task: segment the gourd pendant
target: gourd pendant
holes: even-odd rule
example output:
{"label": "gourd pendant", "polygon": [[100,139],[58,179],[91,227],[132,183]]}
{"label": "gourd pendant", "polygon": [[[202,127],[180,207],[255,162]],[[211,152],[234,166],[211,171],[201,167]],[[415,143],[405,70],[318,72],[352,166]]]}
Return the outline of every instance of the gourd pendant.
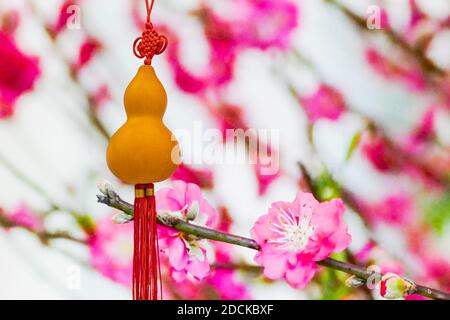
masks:
{"label": "gourd pendant", "polygon": [[133,300],[157,300],[159,296],[157,292],[162,293],[161,286],[157,229],[157,217],[155,199],[154,183],[162,181],[170,177],[175,170],[179,161],[179,154],[178,143],[169,130],[163,123],[163,118],[167,104],[167,97],[165,89],[157,77],[151,63],[153,56],[162,53],[167,45],[167,39],[156,32],[150,21],[150,15],[153,5],[153,0],[150,7],[147,0],[147,18],[146,29],[134,44],[135,55],[145,59],[144,65],[140,67],[136,75],[125,91],[124,102],[127,117],[127,121],[112,137],[109,143],[106,156],[108,166],[112,173],[122,181],[126,183],[135,185],[134,220],[133,287]]}

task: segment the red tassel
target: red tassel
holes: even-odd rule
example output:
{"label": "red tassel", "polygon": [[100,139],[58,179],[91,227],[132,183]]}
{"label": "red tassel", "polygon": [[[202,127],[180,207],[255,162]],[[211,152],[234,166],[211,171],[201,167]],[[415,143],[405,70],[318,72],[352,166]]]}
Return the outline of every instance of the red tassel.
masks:
{"label": "red tassel", "polygon": [[158,292],[162,294],[161,286],[159,256],[157,232],[157,218],[154,193],[154,184],[137,184],[135,188],[134,219],[134,246],[133,269],[133,300],[158,300]]}

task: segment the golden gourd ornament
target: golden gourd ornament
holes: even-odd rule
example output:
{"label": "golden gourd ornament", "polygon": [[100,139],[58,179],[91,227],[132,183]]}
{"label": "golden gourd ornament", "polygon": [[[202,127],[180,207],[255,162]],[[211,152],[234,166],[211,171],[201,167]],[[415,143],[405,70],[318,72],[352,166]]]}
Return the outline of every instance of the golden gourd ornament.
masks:
{"label": "golden gourd ornament", "polygon": [[137,38],[133,46],[135,55],[139,58],[145,58],[144,64],[139,69],[136,75],[126,89],[124,97],[124,104],[127,117],[127,121],[111,138],[108,146],[106,155],[108,167],[115,176],[125,183],[135,185],[134,218],[133,286],[133,300],[157,300],[161,291],[161,286],[157,232],[157,212],[156,214],[154,183],[162,181],[170,177],[176,169],[179,162],[179,154],[178,143],[169,130],[163,123],[163,118],[167,104],[167,95],[151,64],[153,56],[161,54],[167,48],[167,37],[158,34],[154,29],[149,17],[155,2],[146,0],[147,14],[146,28],[141,37]]}

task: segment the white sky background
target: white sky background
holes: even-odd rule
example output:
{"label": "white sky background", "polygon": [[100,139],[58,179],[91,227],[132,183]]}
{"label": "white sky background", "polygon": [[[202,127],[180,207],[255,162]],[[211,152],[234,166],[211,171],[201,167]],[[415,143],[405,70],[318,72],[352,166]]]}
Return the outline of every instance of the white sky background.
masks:
{"label": "white sky background", "polygon": [[[26,52],[40,56],[43,75],[34,92],[23,97],[18,104],[15,117],[7,121],[0,121],[0,154],[49,194],[58,204],[100,217],[113,212],[104,206],[96,203],[96,179],[104,177],[118,185],[107,169],[104,158],[106,143],[89,124],[86,117],[86,101],[68,77],[66,68],[46,36],[39,21],[31,16],[25,0],[8,1],[0,0],[0,11],[15,7],[26,13],[18,32],[19,45]],[[316,82],[307,69],[279,55],[248,51],[239,57],[235,81],[230,88],[230,99],[245,106],[250,125],[256,128],[279,130],[282,167],[287,174],[272,185],[265,197],[259,199],[252,169],[245,165],[215,165],[215,195],[210,195],[212,203],[218,196],[229,208],[236,222],[233,232],[246,236],[257,217],[265,213],[271,202],[278,200],[292,200],[296,192],[297,161],[304,161],[311,169],[315,166],[306,135],[306,122],[303,112],[274,73],[275,68],[281,75],[286,74],[305,92],[313,91]],[[428,97],[414,96],[401,85],[381,79],[368,68],[363,55],[365,40],[340,13],[317,0],[303,0],[300,29],[294,36],[295,47],[314,63],[326,81],[341,90],[352,108],[368,115],[386,128],[393,135],[405,134],[415,124],[428,105]],[[47,248],[27,232],[15,230],[8,232],[0,229],[0,299],[22,298],[41,299],[99,299],[104,298],[127,299],[131,296],[128,290],[107,280],[79,261],[87,263],[88,253],[84,247],[61,241]],[[112,133],[125,121],[122,102],[123,91],[141,63],[132,55],[131,44],[139,34],[133,25],[128,0],[87,0],[82,8],[83,27],[101,39],[107,48],[83,73],[83,82],[92,88],[106,81],[113,90],[114,100],[103,108],[101,119]],[[349,113],[337,123],[323,122],[318,124],[315,131],[316,146],[322,159],[341,183],[369,199],[379,199],[389,186],[396,189],[409,188],[408,182],[375,173],[358,155],[346,165],[343,160],[352,137],[361,126],[361,119]],[[154,19],[166,21],[190,37],[189,45],[184,45],[186,63],[200,70],[205,67],[205,46],[201,39],[199,26],[185,12],[198,1],[159,0],[154,10]],[[155,57],[154,66],[169,95],[169,103],[166,122],[172,130],[192,128],[194,120],[202,120],[205,129],[214,125],[195,99],[182,93],[174,86],[165,58]],[[10,211],[23,201],[38,210],[46,210],[48,206],[45,200],[0,166],[0,204]],[[252,291],[255,298],[304,298],[303,294],[282,284],[275,284],[277,297],[267,287],[255,286]],[[63,54],[73,55],[76,41],[82,40],[81,31],[66,32],[59,44]],[[48,227],[54,230],[71,227],[76,234],[75,223],[69,215],[58,213],[49,218]],[[55,16],[60,0],[33,0],[43,17]],[[449,1],[421,1],[434,14],[450,13]],[[449,41],[443,41],[433,52],[442,65],[449,66]],[[348,216],[356,247],[365,239],[360,233],[357,219]],[[405,1],[388,1],[392,11],[401,23]],[[370,1],[347,0],[348,5],[364,12]],[[254,252],[244,249],[236,249],[247,261],[252,262]],[[80,288],[71,288],[71,278],[80,270]],[[132,187],[122,187],[120,193],[127,199],[132,199]]]}

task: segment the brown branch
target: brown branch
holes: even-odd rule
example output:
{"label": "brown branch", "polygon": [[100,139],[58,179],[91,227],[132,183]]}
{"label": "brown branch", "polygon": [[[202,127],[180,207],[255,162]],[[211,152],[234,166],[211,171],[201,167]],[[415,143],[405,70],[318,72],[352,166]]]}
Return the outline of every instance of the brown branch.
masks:
{"label": "brown branch", "polygon": [[[171,227],[179,231],[196,236],[200,238],[223,242],[255,250],[259,250],[260,246],[252,239],[226,233],[192,224],[171,216],[158,214],[158,223],[165,226]],[[337,260],[328,257],[327,259],[317,262],[319,265],[353,275],[361,279],[366,280],[374,274],[360,266]],[[108,190],[101,190],[104,195],[97,195],[98,201],[99,202],[120,210],[131,217],[127,220],[131,222],[134,212],[133,205],[121,199],[119,195],[109,188]],[[434,289],[413,283],[414,287],[413,293],[425,296],[433,299],[450,300],[450,294]]]}
{"label": "brown branch", "polygon": [[45,22],[43,22],[40,14],[33,1],[29,1],[28,3],[30,10],[35,17],[44,25],[44,30],[55,51],[59,57],[61,62],[67,66],[69,70],[68,72],[70,80],[77,86],[81,93],[85,98],[87,102],[88,107],[87,114],[88,119],[101,136],[106,140],[110,140],[110,135],[108,131],[99,118],[96,111],[98,109],[96,104],[92,96],[87,89],[80,81],[78,74],[72,69],[70,61],[66,57],[57,43],[55,36],[48,27],[45,27]]}
{"label": "brown branch", "polygon": [[32,228],[17,223],[4,215],[0,209],[0,226],[1,226],[7,229],[14,228],[20,228],[28,231],[36,235],[43,244],[47,245],[49,241],[54,240],[62,239],[71,241],[82,244],[86,244],[87,243],[85,239],[82,239],[71,236],[69,233],[62,231],[55,232],[51,232],[36,230]]}
{"label": "brown branch", "polygon": [[[348,109],[362,118],[366,123],[366,129],[372,133],[380,136],[384,140],[389,151],[396,156],[394,159],[396,163],[392,166],[400,167],[404,164],[408,163],[411,164],[421,172],[429,179],[438,185],[447,188],[450,186],[450,180],[447,174],[435,166],[423,156],[417,156],[409,153],[391,138],[386,133],[384,129],[362,112],[348,106]],[[294,56],[297,61],[307,66],[312,72],[316,73],[319,79],[323,82],[323,77],[318,72],[316,66],[299,52],[294,50]],[[296,101],[302,95],[292,83],[286,80],[286,85],[290,93]],[[309,140],[312,141],[312,123],[308,123],[309,128],[308,135]]]}
{"label": "brown branch", "polygon": [[[445,103],[450,99],[450,94],[443,86],[447,80],[448,82],[449,74],[446,70],[441,68],[437,65],[429,58],[424,53],[421,46],[416,47],[412,46],[399,35],[396,31],[389,27],[385,27],[377,31],[381,32],[394,44],[399,48],[419,66],[430,88],[434,90]],[[372,32],[367,26],[367,20],[353,12],[337,0],[323,0],[326,2],[334,6],[340,10],[361,30],[367,32]]]}
{"label": "brown branch", "polygon": [[[406,53],[416,61],[421,68],[424,73],[432,73],[436,75],[441,77],[446,76],[447,72],[443,69],[438,66],[422,52],[421,47],[417,48],[412,46],[401,37],[397,32],[392,29],[388,27],[381,28],[379,31],[384,33],[390,40],[390,41],[398,46]],[[340,10],[352,21],[362,30],[370,32],[371,30],[367,28],[367,22],[364,18],[359,16],[353,12],[344,5],[338,1],[334,0],[326,0],[324,1],[332,5],[333,5]]]}

